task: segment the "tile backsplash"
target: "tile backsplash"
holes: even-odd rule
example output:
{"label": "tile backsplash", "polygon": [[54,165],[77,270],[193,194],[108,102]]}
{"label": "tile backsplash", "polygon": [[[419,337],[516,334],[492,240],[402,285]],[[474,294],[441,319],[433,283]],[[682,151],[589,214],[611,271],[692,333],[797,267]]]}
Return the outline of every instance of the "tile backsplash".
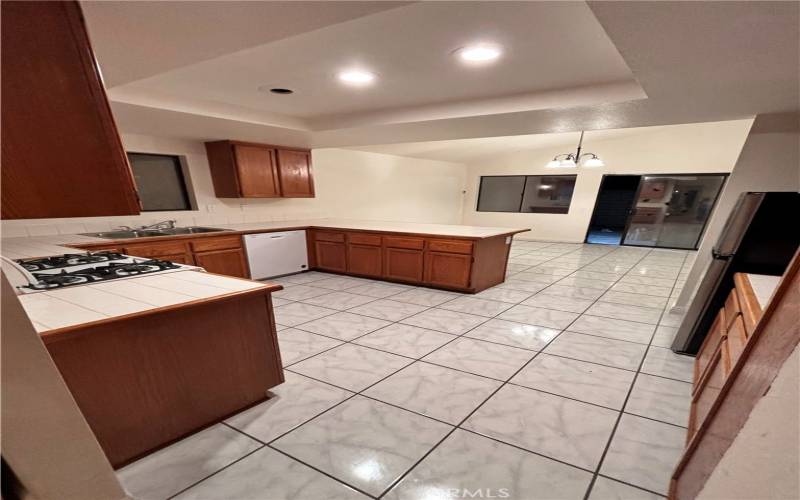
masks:
{"label": "tile backsplash", "polygon": [[216,224],[247,222],[259,222],[312,219],[332,216],[319,211],[280,212],[272,210],[248,209],[239,211],[231,210],[211,213],[198,211],[166,212],[154,212],[144,213],[138,216],[44,219],[1,220],[0,237],[40,236],[58,234],[71,234],[107,231],[120,226],[137,227],[171,219],[179,226],[191,226],[195,225],[212,226]]}

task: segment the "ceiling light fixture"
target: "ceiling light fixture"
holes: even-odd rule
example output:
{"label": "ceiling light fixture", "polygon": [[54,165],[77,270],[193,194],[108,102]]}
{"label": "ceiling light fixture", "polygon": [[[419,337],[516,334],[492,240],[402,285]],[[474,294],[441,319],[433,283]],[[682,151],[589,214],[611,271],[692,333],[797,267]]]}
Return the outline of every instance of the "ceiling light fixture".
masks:
{"label": "ceiling light fixture", "polygon": [[495,60],[501,56],[502,52],[500,46],[481,44],[477,45],[467,46],[458,50],[459,57],[464,61],[470,63],[483,63]]}
{"label": "ceiling light fixture", "polygon": [[579,165],[583,167],[590,168],[603,167],[605,164],[595,153],[581,153],[584,134],[582,130],[576,152],[556,155],[552,160],[546,164],[546,168],[574,168]]}
{"label": "ceiling light fixture", "polygon": [[372,83],[376,77],[374,73],[362,70],[346,70],[339,73],[338,76],[339,80],[350,85],[366,85]]}

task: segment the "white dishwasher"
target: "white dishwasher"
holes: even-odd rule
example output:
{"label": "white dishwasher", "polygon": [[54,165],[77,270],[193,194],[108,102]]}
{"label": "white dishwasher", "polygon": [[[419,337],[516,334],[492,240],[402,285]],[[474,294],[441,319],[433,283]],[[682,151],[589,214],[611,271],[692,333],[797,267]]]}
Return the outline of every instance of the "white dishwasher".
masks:
{"label": "white dishwasher", "polygon": [[249,234],[244,236],[244,240],[252,279],[262,279],[308,270],[308,261],[306,241],[306,234],[304,230],[295,231]]}

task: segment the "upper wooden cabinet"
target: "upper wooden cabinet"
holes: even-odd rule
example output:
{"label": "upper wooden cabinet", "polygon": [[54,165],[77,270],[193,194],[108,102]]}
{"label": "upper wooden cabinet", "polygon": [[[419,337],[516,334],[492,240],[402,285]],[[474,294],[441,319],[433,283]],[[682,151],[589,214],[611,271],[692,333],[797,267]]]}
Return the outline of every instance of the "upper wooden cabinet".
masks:
{"label": "upper wooden cabinet", "polygon": [[2,2],[2,219],[126,215],[139,214],[140,208],[131,171],[114,122],[88,37],[78,2],[27,1],[23,2]]}
{"label": "upper wooden cabinet", "polygon": [[277,149],[278,169],[282,194],[283,197],[314,197],[314,186],[311,168],[311,157],[310,153],[306,151],[289,150]]}
{"label": "upper wooden cabinet", "polygon": [[305,150],[284,149],[278,146],[232,141],[206,142],[206,149],[216,196],[223,198],[235,198],[310,197],[314,196],[313,176],[311,169],[310,153]]}

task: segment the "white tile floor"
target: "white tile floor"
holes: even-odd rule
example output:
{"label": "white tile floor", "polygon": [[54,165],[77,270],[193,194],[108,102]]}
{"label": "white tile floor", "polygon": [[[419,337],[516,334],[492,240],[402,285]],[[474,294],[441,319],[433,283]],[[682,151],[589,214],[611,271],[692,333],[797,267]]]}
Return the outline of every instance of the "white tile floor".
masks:
{"label": "white tile floor", "polygon": [[505,283],[474,296],[313,272],[278,279],[286,289],[276,294],[276,319],[286,378],[269,400],[117,471],[124,486],[135,499],[187,498],[243,500],[381,498],[406,500],[493,497],[524,499],[654,499],[666,495],[670,473],[683,448],[691,389],[692,358],[676,355],[668,349],[680,318],[664,312],[678,294],[694,258],[693,252],[593,245],[514,241]]}

